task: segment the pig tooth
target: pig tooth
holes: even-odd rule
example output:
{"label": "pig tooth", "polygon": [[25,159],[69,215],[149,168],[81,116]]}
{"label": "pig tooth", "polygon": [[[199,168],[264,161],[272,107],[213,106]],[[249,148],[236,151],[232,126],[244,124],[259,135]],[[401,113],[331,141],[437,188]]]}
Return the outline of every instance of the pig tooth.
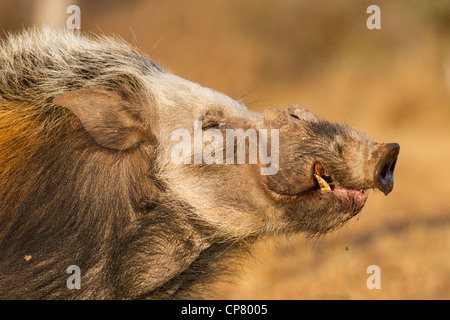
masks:
{"label": "pig tooth", "polygon": [[315,174],[319,175],[323,172],[320,172],[323,170],[323,166],[320,163],[316,163],[314,167]]}
{"label": "pig tooth", "polygon": [[317,174],[314,174],[315,177],[318,183],[319,183],[320,189],[324,191],[331,190],[330,186],[329,185],[322,177]]}

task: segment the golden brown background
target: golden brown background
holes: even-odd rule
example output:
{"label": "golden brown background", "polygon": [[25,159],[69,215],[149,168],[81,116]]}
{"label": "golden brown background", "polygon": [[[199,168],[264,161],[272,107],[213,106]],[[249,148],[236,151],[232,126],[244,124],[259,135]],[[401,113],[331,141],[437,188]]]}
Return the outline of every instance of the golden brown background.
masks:
{"label": "golden brown background", "polygon": [[[364,211],[341,229],[319,239],[307,239],[304,234],[284,239],[265,239],[255,246],[253,257],[243,261],[236,279],[211,284],[211,299],[450,299],[450,2],[437,0],[384,1],[242,0],[89,1],[45,0],[0,0],[0,38],[9,32],[33,25],[50,24],[65,28],[65,21],[71,15],[64,12],[69,4],[78,4],[81,10],[81,31],[118,35],[149,55],[154,61],[173,73],[241,100],[252,110],[260,110],[268,106],[285,107],[294,103],[301,103],[325,119],[347,123],[381,142],[398,142],[402,146],[396,170],[394,191],[386,198],[381,192],[371,192]],[[376,3],[381,9],[381,30],[370,30],[366,27],[367,7]],[[369,290],[366,285],[368,265],[379,265],[381,272],[381,289]]]}

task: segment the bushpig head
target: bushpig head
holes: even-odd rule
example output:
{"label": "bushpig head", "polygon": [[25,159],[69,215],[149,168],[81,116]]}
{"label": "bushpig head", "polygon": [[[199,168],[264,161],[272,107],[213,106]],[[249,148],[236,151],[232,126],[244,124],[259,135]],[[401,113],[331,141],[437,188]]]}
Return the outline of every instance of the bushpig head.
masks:
{"label": "bushpig head", "polygon": [[348,126],[324,121],[301,105],[291,105],[286,111],[273,108],[266,110],[264,116],[264,124],[280,128],[280,168],[276,174],[264,177],[264,186],[276,205],[283,208],[291,223],[293,229],[306,230],[313,233],[323,233],[341,225],[361,211],[367,199],[367,189],[377,188],[386,195],[393,190],[393,174],[400,146],[396,143],[383,144],[375,142]]}
{"label": "bushpig head", "polygon": [[[160,73],[158,85],[154,85],[155,77],[147,79],[148,90],[153,98],[146,102],[141,110],[135,106],[124,108],[125,102],[111,98],[111,94],[90,92],[70,93],[55,99],[55,103],[68,107],[79,117],[95,140],[123,151],[130,147],[139,148],[140,144],[157,145],[158,152],[152,154],[156,159],[158,177],[167,188],[170,197],[178,199],[192,207],[194,215],[224,236],[238,238],[250,235],[274,232],[291,232],[306,231],[312,234],[325,233],[341,225],[360,212],[365,203],[368,189],[377,188],[387,195],[393,189],[393,174],[400,145],[395,143],[383,144],[375,142],[348,126],[324,121],[300,105],[293,105],[286,109],[268,108],[262,114],[250,112],[242,104],[221,94],[168,74]],[[125,117],[127,110],[135,110],[134,115]],[[96,105],[95,114],[87,106]],[[108,123],[112,128],[100,124]]]}

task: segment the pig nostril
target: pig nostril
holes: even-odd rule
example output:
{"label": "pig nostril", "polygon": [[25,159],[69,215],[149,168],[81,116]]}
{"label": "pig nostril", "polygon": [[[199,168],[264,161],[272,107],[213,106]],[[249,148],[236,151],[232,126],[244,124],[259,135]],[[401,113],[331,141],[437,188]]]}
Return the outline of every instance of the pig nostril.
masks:
{"label": "pig nostril", "polygon": [[388,164],[387,164],[383,167],[380,177],[382,184],[387,184],[387,176],[386,178],[388,171]]}
{"label": "pig nostril", "polygon": [[393,173],[395,166],[396,161],[392,161],[394,162],[389,162],[384,165],[380,175],[381,182],[385,185],[388,184],[389,181],[393,181]]}
{"label": "pig nostril", "polygon": [[375,174],[374,178],[375,186],[386,195],[392,191],[393,187],[394,175],[394,171],[400,147],[397,143],[392,143],[384,146],[382,154],[379,160],[375,170]]}

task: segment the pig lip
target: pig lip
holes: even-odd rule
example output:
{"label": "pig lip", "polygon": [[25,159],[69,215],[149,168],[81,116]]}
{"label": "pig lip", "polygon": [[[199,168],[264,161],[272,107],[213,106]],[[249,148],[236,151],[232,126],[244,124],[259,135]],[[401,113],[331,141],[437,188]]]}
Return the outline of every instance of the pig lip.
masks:
{"label": "pig lip", "polygon": [[289,203],[299,201],[306,198],[315,198],[320,199],[324,196],[331,196],[332,202],[339,203],[343,210],[349,209],[354,212],[355,215],[362,209],[368,197],[367,193],[363,190],[348,189],[338,184],[328,173],[323,165],[319,162],[315,162],[312,169],[313,173],[312,174],[315,183],[314,187],[296,194],[281,194],[269,188],[269,186],[263,183],[266,191],[273,200],[280,203]]}
{"label": "pig lip", "polygon": [[324,167],[320,162],[316,162],[313,168],[314,172],[313,176],[319,189],[323,192],[328,192],[330,191],[334,192],[338,192],[346,194],[349,199],[352,199],[353,206],[360,210],[363,206],[367,199],[367,195],[364,190],[348,189],[337,184],[334,180],[328,173]]}
{"label": "pig lip", "polygon": [[[368,197],[367,193],[365,191],[361,191],[352,189],[347,189],[340,186],[335,185],[331,185],[331,191],[334,192],[341,192],[352,198],[357,208],[360,209],[363,207]],[[325,192],[327,191],[322,191]]]}
{"label": "pig lip", "polygon": [[268,194],[270,195],[272,199],[278,202],[290,202],[300,200],[304,195],[309,194],[315,193],[319,196],[324,193],[332,192],[338,196],[338,194],[341,194],[352,200],[358,209],[362,208],[366,201],[368,196],[366,192],[352,189],[348,189],[337,185],[336,184],[330,185],[331,190],[321,190],[316,188],[305,191],[299,194],[292,195],[286,194],[281,194],[277,192],[272,190],[265,184],[263,184]]}
{"label": "pig lip", "polygon": [[[264,182],[263,184],[266,191],[273,200],[280,203],[290,203],[298,201],[302,201],[306,197],[317,197],[319,200],[323,195],[330,194],[335,197],[336,202],[340,203],[343,210],[351,208],[355,215],[362,209],[368,197],[367,193],[363,190],[348,189],[339,185],[332,181],[328,186],[328,190],[322,189],[320,185],[317,185],[312,188],[297,194],[282,194],[270,189]],[[330,182],[329,175],[326,179]]]}

